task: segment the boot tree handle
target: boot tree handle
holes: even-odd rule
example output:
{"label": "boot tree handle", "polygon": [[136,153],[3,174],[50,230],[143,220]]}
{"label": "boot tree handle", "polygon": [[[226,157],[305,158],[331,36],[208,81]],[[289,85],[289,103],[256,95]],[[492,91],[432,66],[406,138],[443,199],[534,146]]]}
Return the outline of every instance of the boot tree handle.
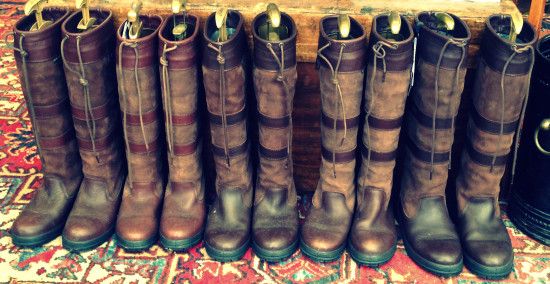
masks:
{"label": "boot tree handle", "polygon": [[132,2],[131,9],[127,14],[127,20],[129,25],[128,34],[128,38],[131,39],[135,39],[139,38],[141,33],[143,24],[139,17],[141,8],[142,8],[142,2],[138,0]]}
{"label": "boot tree handle", "polygon": [[33,24],[29,30],[30,31],[35,31],[40,30],[52,24],[52,22],[50,21],[44,20],[42,14],[43,8],[43,4],[44,4],[48,2],[48,0],[31,0],[25,3],[24,10],[25,15],[30,16],[34,11],[36,19],[36,23]]}
{"label": "boot tree handle", "polygon": [[96,18],[90,16],[90,12],[89,7],[88,0],[76,0],[76,9],[80,9],[82,12],[82,18],[78,24],[77,27],[78,29],[83,31],[87,30],[92,27],[95,22],[96,22]]}
{"label": "boot tree handle", "polygon": [[[187,12],[187,10],[186,6],[187,0],[173,0],[171,5],[171,9],[174,16],[173,19],[173,27],[172,32],[173,36],[177,39],[183,39],[186,35],[187,28],[187,24],[185,20]],[[179,23],[177,23],[177,19],[176,18],[179,13],[182,13],[183,17],[183,21]]]}
{"label": "boot tree handle", "polygon": [[224,7],[220,7],[215,13],[215,19],[216,27],[218,28],[219,32],[218,42],[223,42],[227,40],[228,38],[228,34],[226,22],[227,21],[228,9]]}

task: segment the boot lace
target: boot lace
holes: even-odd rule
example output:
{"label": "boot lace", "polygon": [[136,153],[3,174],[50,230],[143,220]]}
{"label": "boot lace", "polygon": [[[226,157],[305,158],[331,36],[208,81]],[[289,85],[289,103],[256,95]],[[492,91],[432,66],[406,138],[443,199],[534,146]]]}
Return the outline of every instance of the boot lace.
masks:
{"label": "boot lace", "polygon": [[[172,158],[174,157],[173,147],[174,139],[173,121],[172,114],[172,108],[171,91],[170,87],[171,82],[168,69],[168,65],[167,54],[172,51],[176,50],[178,46],[176,45],[170,47],[165,43],[163,47],[163,51],[159,61],[162,67],[161,77],[162,83],[162,95],[164,103],[165,109],[165,124],[167,135],[166,135],[169,153]],[[170,160],[173,162],[173,159]]]}

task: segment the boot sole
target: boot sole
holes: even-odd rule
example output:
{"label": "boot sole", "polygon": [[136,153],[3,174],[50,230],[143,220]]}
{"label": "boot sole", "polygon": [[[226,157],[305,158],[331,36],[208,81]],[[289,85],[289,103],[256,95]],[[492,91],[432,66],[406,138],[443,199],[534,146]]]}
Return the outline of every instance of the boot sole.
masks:
{"label": "boot sole", "polygon": [[344,250],[346,245],[345,243],[335,250],[331,251],[319,251],[310,247],[301,240],[300,243],[300,248],[303,254],[307,256],[309,258],[316,262],[331,262],[336,260],[340,258]]}
{"label": "boot sole", "polygon": [[351,257],[358,263],[365,266],[372,267],[377,267],[391,260],[395,253],[397,248],[397,243],[394,244],[391,249],[385,252],[378,255],[370,255],[362,253],[358,250],[352,245],[351,241],[348,240],[348,251]]}
{"label": "boot sole", "polygon": [[97,247],[108,240],[114,233],[115,228],[114,226],[98,237],[90,240],[84,241],[73,241],[69,240],[62,236],[62,244],[64,248],[70,251],[75,252],[83,252],[91,250]]}
{"label": "boot sole", "polygon": [[48,243],[56,238],[61,235],[64,227],[64,223],[57,227],[56,227],[49,231],[39,235],[35,236],[19,236],[15,234],[10,233],[12,241],[16,246],[21,247],[36,247],[41,246]]}
{"label": "boot sole", "polygon": [[464,256],[464,262],[469,271],[478,276],[487,279],[492,280],[496,280],[505,278],[512,272],[514,265],[513,257],[509,262],[504,265],[500,266],[487,266],[479,263],[475,261],[475,260],[465,253]]}
{"label": "boot sole", "polygon": [[291,245],[285,248],[276,250],[272,250],[261,248],[256,242],[252,241],[252,247],[254,252],[259,258],[268,262],[279,262],[290,257],[297,250],[298,244],[298,239],[296,239]]}
{"label": "boot sole", "polygon": [[202,231],[190,238],[178,240],[174,240],[166,238],[161,234],[159,239],[161,244],[165,249],[177,252],[187,250],[200,242],[202,238],[203,233]]}
{"label": "boot sole", "polygon": [[155,236],[151,238],[146,240],[134,241],[130,241],[126,240],[118,235],[119,234],[115,234],[115,237],[117,241],[117,245],[124,249],[124,250],[132,252],[137,252],[147,250],[155,244],[158,238]]}
{"label": "boot sole", "polygon": [[249,246],[250,241],[248,239],[242,246],[234,250],[226,251],[228,250],[221,250],[214,248],[211,246],[206,242],[204,244],[206,251],[210,257],[217,261],[222,262],[231,262],[239,260],[243,257],[247,250]]}
{"label": "boot sole", "polygon": [[427,271],[433,274],[446,278],[458,275],[462,272],[463,268],[463,262],[462,259],[459,263],[450,265],[445,265],[437,263],[427,260],[414,251],[414,250],[407,240],[404,233],[403,238],[404,246],[408,256],[418,265]]}

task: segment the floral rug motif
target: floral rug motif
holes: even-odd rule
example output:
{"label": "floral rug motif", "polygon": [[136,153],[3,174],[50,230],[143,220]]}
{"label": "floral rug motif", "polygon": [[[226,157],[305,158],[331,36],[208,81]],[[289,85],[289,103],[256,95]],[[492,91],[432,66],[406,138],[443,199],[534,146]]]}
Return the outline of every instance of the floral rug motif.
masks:
{"label": "floral rug motif", "polygon": [[[201,243],[184,253],[168,252],[157,246],[144,253],[129,253],[117,247],[115,239],[109,241],[92,251],[78,254],[62,249],[60,237],[42,247],[34,249],[21,249],[13,245],[9,233],[9,228],[22,209],[29,201],[41,181],[40,164],[32,134],[29,116],[24,102],[12,52],[3,41],[0,45],[0,275],[0,283],[213,283],[228,283],[232,282],[251,283],[287,283],[296,282],[305,283],[352,282],[369,283],[412,283],[488,283],[476,277],[466,269],[459,276],[447,279],[434,276],[422,270],[407,257],[401,241],[399,242],[397,253],[390,262],[375,269],[359,266],[345,253],[338,261],[322,264],[312,262],[298,251],[288,260],[278,263],[267,263],[259,259],[249,250],[242,260],[225,264],[214,261],[207,255]],[[515,266],[513,272],[503,283],[546,283],[550,281],[550,249],[524,235],[504,216],[506,225],[512,238],[515,255]],[[22,16],[22,0],[0,0],[0,37],[4,38],[18,18]],[[303,197],[300,202],[307,205],[307,198]]]}

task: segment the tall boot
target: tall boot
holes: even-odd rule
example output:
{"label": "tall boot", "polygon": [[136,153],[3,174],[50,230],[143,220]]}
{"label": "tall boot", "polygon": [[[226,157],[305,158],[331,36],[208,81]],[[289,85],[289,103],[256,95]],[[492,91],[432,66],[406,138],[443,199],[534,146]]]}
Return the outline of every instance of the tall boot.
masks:
{"label": "tall boot", "polygon": [[301,251],[313,260],[323,262],[335,260],[341,255],[345,247],[355,205],[355,175],[357,135],[364,75],[366,43],[366,34],[361,24],[352,18],[349,36],[345,39],[339,39],[338,16],[328,16],[321,19],[318,58],[322,112],[321,120],[322,160],[320,171],[320,179],[313,197],[311,208],[301,230]]}
{"label": "tall boot", "polygon": [[407,95],[411,81],[411,70],[413,59],[413,45],[414,33],[411,25],[405,17],[401,18],[401,27],[398,35],[393,35],[390,30],[389,14],[376,16],[373,20],[367,70],[367,79],[365,87],[365,102],[366,112],[361,151],[362,161],[358,178],[357,201],[357,206],[348,244],[350,255],[359,263],[372,266],[380,265],[391,259],[396,249],[397,237],[393,212],[390,202],[392,188],[396,154]]}
{"label": "tall boot", "polygon": [[251,164],[249,158],[249,146],[247,137],[246,88],[245,80],[246,70],[244,63],[247,48],[242,15],[238,12],[232,10],[228,12],[226,24],[228,33],[228,39],[222,42],[218,42],[218,32],[213,13],[207,18],[203,34],[204,40],[202,68],[207,105],[209,115],[212,144],[216,174],[216,188],[217,198],[210,208],[204,239],[206,251],[213,258],[219,261],[232,261],[240,259],[247,250],[250,237],[251,213],[253,193],[252,174]]}
{"label": "tall boot", "polygon": [[78,147],[69,108],[69,99],[62,64],[59,59],[59,44],[61,40],[61,25],[70,13],[66,10],[58,9],[46,9],[42,12],[43,20],[53,22],[48,26],[39,30],[29,30],[35,22],[34,15],[24,17],[15,24],[14,31],[14,43],[15,57],[30,117],[38,151],[42,164],[43,180],[42,184],[31,201],[21,213],[13,224],[10,232],[14,243],[19,246],[38,246],[48,242],[60,235],[78,190],[82,177],[81,161],[78,152]]}
{"label": "tall boot", "polygon": [[84,177],[75,202],[68,219],[62,235],[63,246],[69,250],[80,251],[92,249],[108,239],[114,231],[125,174],[123,147],[120,133],[118,97],[116,89],[115,56],[115,31],[111,12],[104,10],[90,10],[91,16],[96,18],[95,25],[84,32],[76,28],[82,17],[81,11],[73,13],[62,25],[63,37],[61,47],[75,128],[82,160]]}
{"label": "tall boot", "polygon": [[[467,143],[461,162],[461,168],[456,182],[458,218],[458,229],[462,244],[465,264],[472,273],[487,278],[504,278],[513,270],[513,253],[510,238],[500,216],[498,199],[500,191],[500,185],[514,138],[523,120],[526,97],[529,90],[530,76],[534,61],[534,45],[536,38],[533,27],[526,22],[516,42],[511,42],[508,38],[511,27],[511,19],[509,15],[492,15],[486,22],[486,26],[481,45],[481,57],[473,92],[473,106],[468,124]],[[516,147],[520,138],[516,137]]]}
{"label": "tall boot", "polygon": [[298,219],[296,190],[294,186],[291,142],[292,138],[292,107],[297,77],[296,62],[296,27],[293,18],[282,12],[278,40],[268,40],[257,32],[267,25],[268,17],[266,13],[261,13],[253,20],[254,52],[254,85],[258,105],[259,127],[259,161],[258,174],[255,192],[255,204],[253,216],[253,247],[255,252],[259,257],[268,261],[278,261],[288,257],[296,250],[298,243]]}
{"label": "tall boot", "polygon": [[157,239],[161,206],[164,191],[163,164],[162,154],[163,146],[163,138],[160,134],[162,129],[162,113],[160,101],[160,91],[158,79],[158,31],[162,21],[160,16],[139,15],[142,27],[137,39],[130,39],[124,31],[129,29],[128,22],[124,22],[119,28],[117,34],[117,78],[119,90],[119,99],[123,120],[123,129],[127,161],[128,174],[124,187],[121,205],[116,224],[116,234],[119,246],[131,251],[147,249],[155,243]]}
{"label": "tall boot", "polygon": [[174,25],[172,16],[164,20],[159,33],[160,40],[159,49],[166,131],[168,146],[169,181],[166,188],[160,226],[160,242],[165,248],[177,251],[184,250],[198,243],[201,239],[206,218],[205,194],[205,187],[202,169],[202,152],[199,139],[198,110],[198,90],[199,20],[195,15],[187,15],[186,20],[188,37],[177,41],[171,33]]}
{"label": "tall boot", "polygon": [[415,80],[407,113],[407,147],[402,176],[400,198],[401,202],[400,221],[405,248],[409,256],[420,266],[430,272],[445,277],[459,274],[463,267],[460,241],[447,210],[445,192],[448,176],[452,146],[454,138],[454,124],[463,90],[466,71],[465,61],[470,37],[470,31],[464,22],[456,16],[451,15],[455,22],[453,31],[443,30],[433,12],[423,12],[418,15],[415,21],[418,32],[417,55]]}

